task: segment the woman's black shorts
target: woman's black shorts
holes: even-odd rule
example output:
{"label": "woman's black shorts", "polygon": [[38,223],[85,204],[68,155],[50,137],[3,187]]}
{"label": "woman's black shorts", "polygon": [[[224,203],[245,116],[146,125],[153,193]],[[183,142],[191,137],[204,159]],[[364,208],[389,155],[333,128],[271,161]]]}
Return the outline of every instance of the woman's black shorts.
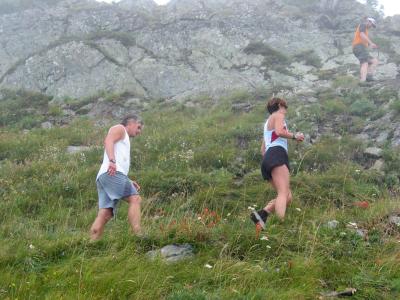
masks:
{"label": "woman's black shorts", "polygon": [[261,172],[264,179],[270,181],[272,178],[271,171],[272,173],[273,168],[278,167],[276,166],[286,165],[290,171],[290,169],[287,151],[283,147],[279,146],[275,146],[270,148],[269,148],[264,155],[263,160],[261,164]]}

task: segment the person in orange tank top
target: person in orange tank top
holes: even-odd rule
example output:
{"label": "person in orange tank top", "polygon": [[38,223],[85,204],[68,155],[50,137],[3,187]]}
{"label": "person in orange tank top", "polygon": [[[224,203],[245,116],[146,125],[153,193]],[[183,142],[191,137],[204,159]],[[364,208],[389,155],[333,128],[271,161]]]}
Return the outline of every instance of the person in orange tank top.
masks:
{"label": "person in orange tank top", "polygon": [[352,44],[353,52],[355,56],[359,59],[360,63],[360,82],[373,81],[373,74],[378,64],[378,60],[370,55],[367,48],[377,48],[376,44],[372,42],[368,35],[368,29],[376,27],[376,22],[374,18],[365,18],[357,27]]}

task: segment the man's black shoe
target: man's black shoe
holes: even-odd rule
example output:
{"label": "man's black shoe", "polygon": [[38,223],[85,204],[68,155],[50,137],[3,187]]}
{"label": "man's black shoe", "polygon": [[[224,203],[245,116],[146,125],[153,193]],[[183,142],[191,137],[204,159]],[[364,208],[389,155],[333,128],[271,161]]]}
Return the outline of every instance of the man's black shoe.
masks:
{"label": "man's black shoe", "polygon": [[367,82],[371,82],[375,81],[375,80],[372,75],[367,75],[366,80]]}

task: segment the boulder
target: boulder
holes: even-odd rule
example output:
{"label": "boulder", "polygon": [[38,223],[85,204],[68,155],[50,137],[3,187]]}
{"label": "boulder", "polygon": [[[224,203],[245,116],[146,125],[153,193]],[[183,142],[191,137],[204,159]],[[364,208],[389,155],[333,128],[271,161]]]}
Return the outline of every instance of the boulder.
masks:
{"label": "boulder", "polygon": [[42,123],[41,124],[41,128],[45,129],[49,129],[53,127],[53,124],[51,122],[47,121]]}
{"label": "boulder", "polygon": [[379,159],[375,161],[373,165],[370,169],[373,170],[377,171],[381,173],[383,173],[384,167],[384,161],[383,159]]}
{"label": "boulder", "polygon": [[365,154],[363,155],[373,158],[381,158],[382,156],[383,150],[381,148],[375,147],[369,147],[365,149],[363,153]]}
{"label": "boulder", "polygon": [[393,214],[389,216],[388,220],[389,224],[396,225],[394,226],[399,226],[400,228],[400,216],[396,214]]}
{"label": "boulder", "polygon": [[173,244],[171,245],[167,245],[160,249],[147,252],[147,256],[151,259],[156,259],[154,258],[159,257],[163,260],[167,262],[175,262],[194,257],[193,248],[193,246],[189,244]]}
{"label": "boulder", "polygon": [[330,229],[334,229],[337,228],[338,224],[339,226],[339,222],[336,220],[332,220],[327,223],[327,227]]}

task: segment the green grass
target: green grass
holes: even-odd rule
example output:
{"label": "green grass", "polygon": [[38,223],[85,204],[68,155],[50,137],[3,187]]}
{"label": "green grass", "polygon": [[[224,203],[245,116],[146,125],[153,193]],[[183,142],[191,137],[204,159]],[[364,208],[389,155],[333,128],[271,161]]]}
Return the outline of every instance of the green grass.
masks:
{"label": "green grass", "polygon": [[[64,128],[34,129],[23,135],[17,127],[1,127],[0,132],[0,194],[2,201],[0,216],[0,298],[11,299],[316,299],[322,292],[354,287],[358,291],[351,299],[397,299],[400,293],[399,243],[400,229],[388,226],[386,215],[400,209],[395,187],[390,186],[377,174],[363,170],[358,163],[363,146],[349,137],[339,140],[328,137],[311,146],[290,144],[294,203],[288,208],[286,220],[282,223],[275,217],[270,218],[267,231],[261,234],[268,236],[268,241],[257,239],[254,229],[248,218],[249,206],[261,207],[275,195],[273,189],[262,181],[259,170],[260,155],[259,151],[264,113],[264,103],[249,99],[255,106],[250,113],[233,113],[230,108],[230,98],[217,105],[197,109],[153,103],[153,108],[143,114],[145,124],[143,135],[132,140],[132,176],[141,184],[143,192],[143,226],[149,235],[146,240],[132,237],[127,220],[127,205],[122,202],[116,219],[108,224],[103,239],[95,243],[88,243],[88,230],[97,212],[97,195],[94,181],[102,155],[102,141],[107,129],[98,127],[88,120],[77,120]],[[148,260],[146,252],[172,243],[191,243],[195,250],[195,258],[174,264]],[[70,144],[94,146],[92,150],[81,154],[67,155],[64,150]],[[368,230],[368,239],[363,239],[346,225],[355,221],[360,228]],[[393,165],[400,164],[396,152],[387,150],[384,155]],[[353,201],[369,201],[369,209],[354,208]],[[334,219],[340,222],[336,229],[327,229],[327,222]],[[296,121],[298,130],[305,130],[291,111],[289,118]],[[339,113],[341,108],[332,104],[331,112]],[[213,217],[204,212],[206,208],[219,216]],[[239,92],[233,99],[246,100]]]}

